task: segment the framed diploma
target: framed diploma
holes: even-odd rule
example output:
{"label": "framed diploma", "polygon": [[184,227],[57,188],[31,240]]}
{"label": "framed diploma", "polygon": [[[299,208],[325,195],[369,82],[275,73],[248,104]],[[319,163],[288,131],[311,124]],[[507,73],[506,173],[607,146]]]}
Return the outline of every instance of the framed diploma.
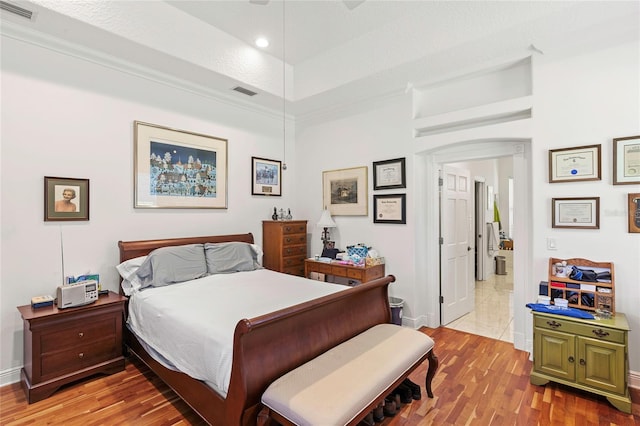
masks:
{"label": "framed diploma", "polygon": [[640,136],[633,136],[613,139],[613,185],[630,184],[636,184],[640,183]]}
{"label": "framed diploma", "polygon": [[552,198],[552,228],[558,228],[596,229],[599,229],[599,197],[593,197],[589,198]]}
{"label": "framed diploma", "polygon": [[595,145],[563,149],[549,150],[549,183],[601,180],[601,144]]}
{"label": "framed diploma", "polygon": [[400,158],[383,161],[373,162],[373,168],[374,190],[406,188],[405,158]]}
{"label": "framed diploma", "polygon": [[383,223],[406,224],[406,194],[390,194],[386,195],[374,195],[374,223]]}

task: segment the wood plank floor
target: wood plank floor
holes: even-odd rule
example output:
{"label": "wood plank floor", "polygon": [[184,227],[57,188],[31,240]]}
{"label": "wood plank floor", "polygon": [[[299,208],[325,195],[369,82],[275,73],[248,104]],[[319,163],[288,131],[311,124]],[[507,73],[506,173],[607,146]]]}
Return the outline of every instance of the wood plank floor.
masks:
{"label": "wood plank floor", "polygon": [[[640,425],[640,392],[633,391],[633,415],[628,415],[614,409],[605,398],[551,383],[543,387],[531,385],[528,377],[531,366],[527,353],[513,349],[513,344],[441,327],[437,329],[422,329],[436,341],[436,353],[441,363],[433,383],[434,399],[428,399],[423,386],[423,398],[406,405],[393,417],[386,418],[379,426],[416,425]],[[64,387],[48,399],[28,405],[19,383],[0,388],[0,425],[137,425],[205,425],[202,420],[146,367],[134,358],[128,361],[124,372],[108,376],[100,376]],[[414,382],[422,384],[426,373],[426,364],[410,376]]]}

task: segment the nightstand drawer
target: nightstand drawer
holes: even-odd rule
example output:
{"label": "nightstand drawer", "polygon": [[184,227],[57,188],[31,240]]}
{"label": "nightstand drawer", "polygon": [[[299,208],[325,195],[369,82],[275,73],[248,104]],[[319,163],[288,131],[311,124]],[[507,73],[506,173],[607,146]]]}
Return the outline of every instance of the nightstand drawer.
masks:
{"label": "nightstand drawer", "polygon": [[117,321],[114,315],[108,315],[78,323],[77,321],[70,323],[70,327],[59,331],[41,334],[41,354],[63,350],[69,348],[73,348],[99,340],[109,336],[115,336],[116,333]]}
{"label": "nightstand drawer", "polygon": [[306,246],[306,234],[290,234],[292,235],[287,235],[283,236],[283,245],[285,246],[296,245],[302,245]]}
{"label": "nightstand drawer", "polygon": [[104,339],[88,344],[78,346],[74,348],[42,355],[41,360],[41,372],[42,380],[46,380],[48,375],[55,377],[68,372],[73,372],[79,369],[112,359],[120,354],[121,349],[116,343],[115,335]]}

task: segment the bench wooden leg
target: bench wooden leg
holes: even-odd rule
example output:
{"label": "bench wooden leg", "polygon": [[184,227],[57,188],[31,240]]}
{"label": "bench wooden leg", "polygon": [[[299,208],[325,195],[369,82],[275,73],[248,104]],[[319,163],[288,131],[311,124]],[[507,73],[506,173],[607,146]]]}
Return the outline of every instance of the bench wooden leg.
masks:
{"label": "bench wooden leg", "polygon": [[425,385],[428,397],[433,398],[432,386],[432,381],[438,367],[439,362],[437,356],[434,354],[433,349],[428,353],[427,359],[428,357],[429,365],[426,377]]}

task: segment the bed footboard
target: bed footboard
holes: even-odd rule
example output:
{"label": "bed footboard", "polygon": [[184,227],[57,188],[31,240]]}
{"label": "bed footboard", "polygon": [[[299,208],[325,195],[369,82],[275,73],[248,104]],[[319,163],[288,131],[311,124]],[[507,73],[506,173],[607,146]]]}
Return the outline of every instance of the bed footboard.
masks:
{"label": "bed footboard", "polygon": [[329,349],[364,331],[377,324],[390,322],[390,311],[388,299],[388,285],[396,280],[393,275],[385,277],[353,287],[344,291],[255,318],[239,322],[235,330],[232,369],[228,393],[225,403],[225,425],[244,425],[255,424],[258,413],[261,408],[260,397],[271,382],[293,369],[314,358]]}

